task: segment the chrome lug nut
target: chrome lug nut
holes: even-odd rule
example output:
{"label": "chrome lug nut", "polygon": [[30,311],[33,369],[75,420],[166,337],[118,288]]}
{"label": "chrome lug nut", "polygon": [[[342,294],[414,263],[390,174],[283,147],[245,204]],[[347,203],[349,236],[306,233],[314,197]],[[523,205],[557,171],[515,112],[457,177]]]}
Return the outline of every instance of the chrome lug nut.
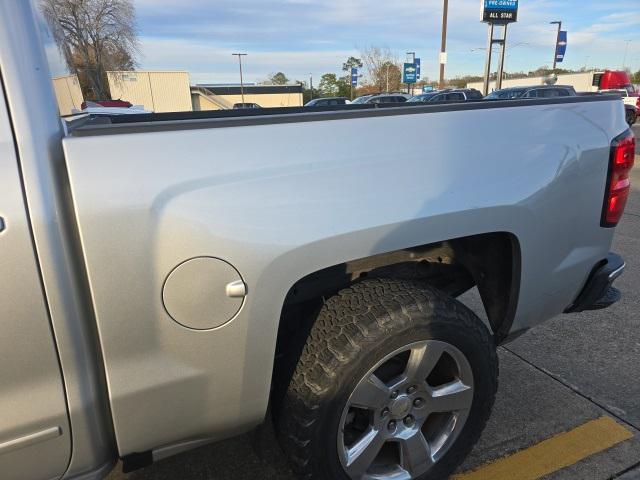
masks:
{"label": "chrome lug nut", "polygon": [[396,427],[396,422],[394,421],[390,421],[388,424],[388,430],[391,431],[395,431]]}
{"label": "chrome lug nut", "polygon": [[383,418],[388,416],[390,412],[389,408],[386,408],[386,407],[382,410],[381,414]]}
{"label": "chrome lug nut", "polygon": [[399,393],[398,391],[393,391],[391,394],[391,399],[396,399],[398,397]]}
{"label": "chrome lug nut", "polygon": [[408,427],[414,426],[413,425],[415,421],[414,417],[411,415],[409,415],[404,418],[404,424]]}
{"label": "chrome lug nut", "polygon": [[420,398],[416,398],[413,403],[414,407],[419,408],[423,406],[425,402],[424,399]]}
{"label": "chrome lug nut", "polygon": [[407,394],[411,395],[417,391],[417,387],[415,386],[410,386],[407,390]]}

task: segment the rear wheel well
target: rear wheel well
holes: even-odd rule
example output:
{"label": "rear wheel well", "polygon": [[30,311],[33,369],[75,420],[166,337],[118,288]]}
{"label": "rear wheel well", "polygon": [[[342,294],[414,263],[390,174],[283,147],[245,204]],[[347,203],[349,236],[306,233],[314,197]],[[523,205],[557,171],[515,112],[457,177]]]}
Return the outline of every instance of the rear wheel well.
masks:
{"label": "rear wheel well", "polygon": [[317,313],[326,298],[355,283],[368,278],[393,278],[423,283],[457,297],[477,285],[496,344],[501,342],[508,334],[514,319],[519,293],[520,279],[520,249],[516,236],[505,232],[496,232],[457,238],[386,253],[338,264],[312,273],[297,281],[290,289],[285,299],[279,326],[273,381],[290,378]]}

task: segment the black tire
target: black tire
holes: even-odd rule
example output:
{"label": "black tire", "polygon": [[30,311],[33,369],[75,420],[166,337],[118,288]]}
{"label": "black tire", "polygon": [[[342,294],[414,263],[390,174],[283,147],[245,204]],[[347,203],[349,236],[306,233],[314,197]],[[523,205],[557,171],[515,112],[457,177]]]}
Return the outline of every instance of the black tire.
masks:
{"label": "black tire", "polygon": [[407,281],[391,279],[370,279],[343,290],[325,302],[312,328],[276,418],[279,439],[294,469],[302,478],[322,480],[348,480],[339,460],[337,442],[337,432],[342,412],[357,382],[385,356],[405,345],[424,340],[445,341],[456,347],[466,356],[473,372],[474,394],[467,421],[453,445],[422,479],[446,478],[462,462],[478,439],[489,417],[494,401],[498,379],[498,361],[494,341],[482,321],[460,302],[435,289]]}
{"label": "black tire", "polygon": [[626,119],[627,123],[631,126],[636,123],[637,117],[637,113],[630,109],[626,109]]}

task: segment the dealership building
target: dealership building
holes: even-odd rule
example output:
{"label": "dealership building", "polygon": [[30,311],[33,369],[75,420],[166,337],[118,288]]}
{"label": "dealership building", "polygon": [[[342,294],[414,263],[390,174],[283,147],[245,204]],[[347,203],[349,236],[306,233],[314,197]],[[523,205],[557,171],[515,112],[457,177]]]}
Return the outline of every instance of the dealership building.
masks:
{"label": "dealership building", "polygon": [[243,89],[238,85],[230,85],[200,84],[191,87],[191,93],[193,110],[215,110],[232,108],[234,104],[242,103],[244,94],[244,103],[255,103],[262,107],[290,107],[303,106],[303,87],[299,85],[245,85]]}
{"label": "dealership building", "polygon": [[301,106],[303,102],[303,90],[301,85],[244,85],[243,89],[238,85],[228,85],[207,84],[191,85],[187,71],[122,71],[107,73],[110,91],[112,98],[128,101],[135,105],[142,105],[147,110],[158,113],[167,112],[232,109],[234,104],[242,103],[242,90],[244,90],[244,103],[257,103],[262,107],[278,107]]}
{"label": "dealership building", "polygon": [[[262,107],[288,107],[303,106],[303,87],[299,85],[261,85],[249,84],[242,87],[238,84],[211,84],[191,85],[188,71],[110,71],[106,73],[112,100],[128,101],[134,105],[141,105],[146,110],[158,113],[167,112],[232,109],[235,104],[242,103],[243,93],[245,103],[255,103]],[[80,109],[84,100],[76,74],[53,78],[53,84],[61,115],[68,115]]]}

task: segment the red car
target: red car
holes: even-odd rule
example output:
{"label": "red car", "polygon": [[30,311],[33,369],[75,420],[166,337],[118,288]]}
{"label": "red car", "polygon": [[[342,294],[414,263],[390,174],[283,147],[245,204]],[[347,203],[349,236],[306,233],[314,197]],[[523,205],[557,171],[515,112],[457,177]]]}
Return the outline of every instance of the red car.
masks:
{"label": "red car", "polygon": [[92,106],[96,106],[97,103],[100,106],[105,107],[128,108],[132,107],[132,103],[127,101],[119,100],[98,100],[89,102],[85,101],[81,103],[81,109],[85,110],[90,104],[94,104]]}

